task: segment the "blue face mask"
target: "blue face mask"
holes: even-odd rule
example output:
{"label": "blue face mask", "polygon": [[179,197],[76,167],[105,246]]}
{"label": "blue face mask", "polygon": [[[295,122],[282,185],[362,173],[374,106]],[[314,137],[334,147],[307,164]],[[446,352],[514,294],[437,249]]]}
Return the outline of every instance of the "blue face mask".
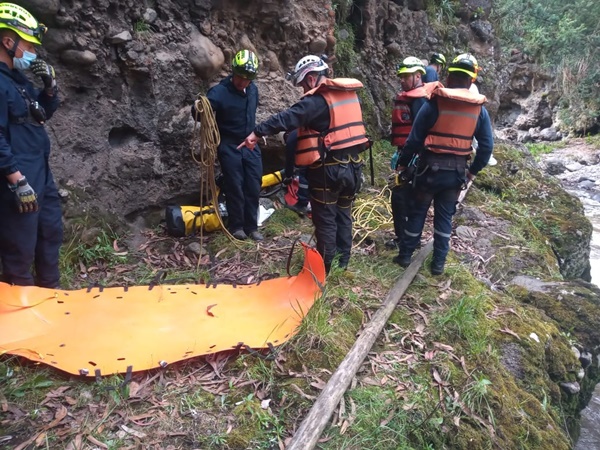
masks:
{"label": "blue face mask", "polygon": [[25,70],[29,68],[31,64],[37,57],[38,56],[34,53],[26,51],[23,51],[23,56],[20,58],[13,58],[13,64],[14,68],[22,70]]}

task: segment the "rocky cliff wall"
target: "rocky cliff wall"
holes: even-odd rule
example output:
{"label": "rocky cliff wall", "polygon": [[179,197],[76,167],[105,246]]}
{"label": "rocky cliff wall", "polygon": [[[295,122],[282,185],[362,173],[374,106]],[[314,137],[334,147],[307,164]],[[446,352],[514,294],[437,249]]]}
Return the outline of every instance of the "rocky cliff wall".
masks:
{"label": "rocky cliff wall", "polygon": [[[361,78],[367,86],[365,99],[374,134],[384,136],[388,133],[391,98],[398,87],[394,67],[403,56],[414,55],[425,58],[435,49],[449,55],[468,49],[477,55],[483,66],[482,89],[491,100],[490,111],[497,111],[499,102],[493,79],[485,67],[493,67],[497,52],[490,23],[483,19],[491,9],[490,0],[470,0],[452,15],[453,27],[440,27],[443,17],[436,23],[429,21],[437,15],[434,7],[421,0],[374,1],[285,0],[247,1],[173,0],[159,1],[24,0],[20,3],[50,26],[41,55],[56,67],[63,101],[61,108],[48,125],[53,144],[52,162],[57,180],[68,196],[66,202],[67,217],[77,215],[81,210],[74,200],[86,200],[88,209],[95,208],[128,217],[136,216],[152,206],[161,207],[170,202],[197,195],[198,171],[189,157],[193,125],[188,111],[196,96],[227,74],[232,55],[240,48],[256,49],[261,61],[261,70],[257,82],[261,95],[259,119],[293,103],[301,93],[284,80],[284,75],[303,54],[339,53],[342,48],[353,57],[334,65],[335,70]],[[271,140],[265,149],[281,146]]]}

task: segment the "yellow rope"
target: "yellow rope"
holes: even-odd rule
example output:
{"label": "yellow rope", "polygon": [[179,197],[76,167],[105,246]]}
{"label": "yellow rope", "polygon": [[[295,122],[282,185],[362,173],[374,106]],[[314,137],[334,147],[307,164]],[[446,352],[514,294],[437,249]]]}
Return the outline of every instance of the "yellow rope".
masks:
{"label": "yellow rope", "polygon": [[[392,228],[393,222],[390,199],[391,195],[390,189],[386,186],[377,195],[358,198],[355,200],[352,212],[354,225],[353,228],[353,237],[354,247],[358,247],[372,234],[381,229]],[[360,235],[360,240],[356,240]]]}
{"label": "yellow rope", "polygon": [[[191,151],[193,160],[199,165],[200,171],[200,205],[204,205],[206,201],[213,206],[218,217],[222,230],[232,242],[238,244],[238,241],[229,232],[223,222],[219,208],[218,195],[219,191],[216,185],[215,168],[217,149],[220,142],[220,136],[215,116],[209,101],[205,96],[198,94],[195,104],[195,122],[193,132]],[[204,227],[202,226],[200,232],[200,238],[203,242],[203,237]]]}

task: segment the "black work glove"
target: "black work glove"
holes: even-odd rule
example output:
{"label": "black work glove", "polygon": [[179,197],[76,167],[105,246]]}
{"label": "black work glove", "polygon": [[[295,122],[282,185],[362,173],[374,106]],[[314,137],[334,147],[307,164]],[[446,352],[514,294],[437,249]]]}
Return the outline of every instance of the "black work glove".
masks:
{"label": "black work glove", "polygon": [[30,186],[25,177],[22,177],[17,183],[13,185],[9,185],[10,190],[15,193],[18,211],[21,213],[25,213],[34,212],[38,210],[37,195],[31,186]]}
{"label": "black work glove", "polygon": [[37,59],[32,62],[31,67],[32,72],[36,75],[40,77],[46,89],[50,89],[55,87],[56,85],[54,68],[41,59]]}
{"label": "black work glove", "polygon": [[284,186],[288,186],[292,183],[293,179],[293,177],[284,177],[282,181],[282,183]]}

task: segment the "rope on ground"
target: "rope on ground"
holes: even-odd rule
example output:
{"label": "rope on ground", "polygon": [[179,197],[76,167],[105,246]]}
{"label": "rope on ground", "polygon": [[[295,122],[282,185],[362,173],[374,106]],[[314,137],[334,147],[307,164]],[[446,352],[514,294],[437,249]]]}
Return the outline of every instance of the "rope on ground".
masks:
{"label": "rope on ground", "polygon": [[353,237],[354,247],[360,246],[370,235],[383,228],[392,228],[393,222],[390,199],[391,195],[390,189],[386,186],[374,196],[366,196],[355,200],[352,212],[354,225],[353,230]]}

